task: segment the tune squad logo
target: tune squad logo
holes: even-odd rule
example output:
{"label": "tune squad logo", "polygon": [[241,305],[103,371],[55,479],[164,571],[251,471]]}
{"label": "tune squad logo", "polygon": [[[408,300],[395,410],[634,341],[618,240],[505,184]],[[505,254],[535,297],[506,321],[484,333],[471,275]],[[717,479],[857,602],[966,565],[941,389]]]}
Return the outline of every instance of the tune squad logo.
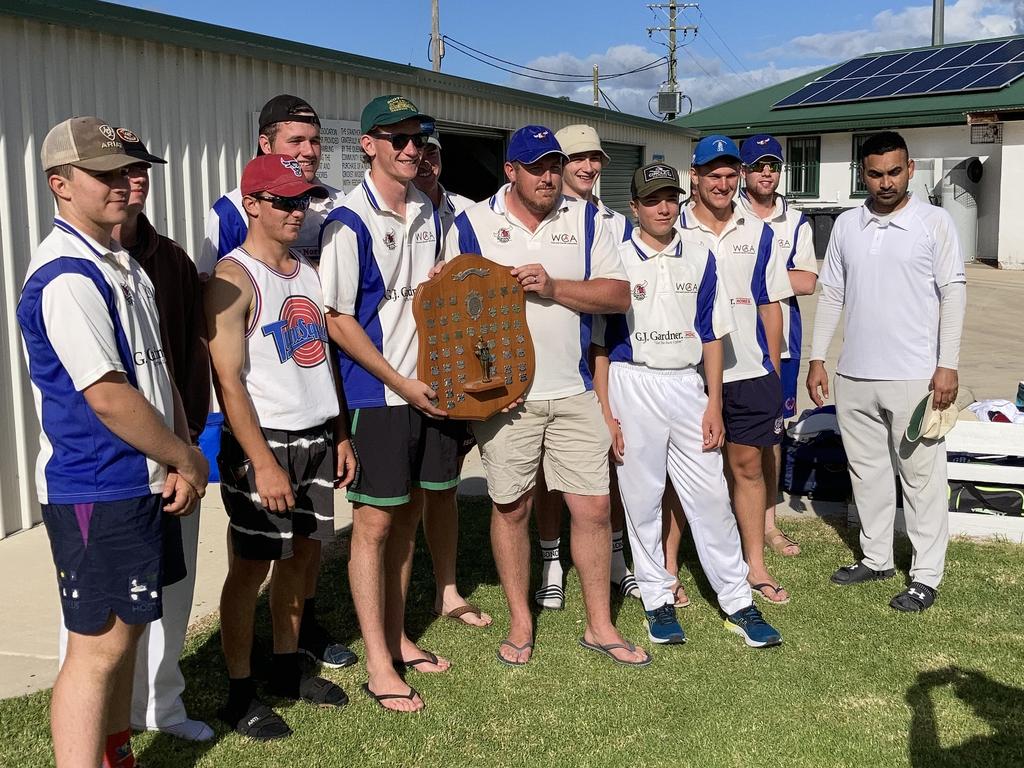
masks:
{"label": "tune squad logo", "polygon": [[290,296],[283,302],[279,320],[262,326],[263,336],[272,336],[281,362],[285,363],[292,358],[298,366],[305,368],[313,368],[326,361],[325,345],[328,339],[321,310],[312,300],[304,296]]}

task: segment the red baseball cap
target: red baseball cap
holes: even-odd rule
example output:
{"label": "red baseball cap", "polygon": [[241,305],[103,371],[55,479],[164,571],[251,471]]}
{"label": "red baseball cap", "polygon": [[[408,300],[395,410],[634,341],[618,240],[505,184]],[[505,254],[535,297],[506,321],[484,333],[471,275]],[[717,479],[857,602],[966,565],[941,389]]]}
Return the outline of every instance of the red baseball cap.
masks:
{"label": "red baseball cap", "polygon": [[288,155],[277,154],[259,156],[249,161],[243,171],[240,187],[243,196],[250,196],[261,192],[265,192],[282,197],[298,197],[306,195],[318,198],[329,197],[326,188],[320,185],[307,182],[297,161]]}

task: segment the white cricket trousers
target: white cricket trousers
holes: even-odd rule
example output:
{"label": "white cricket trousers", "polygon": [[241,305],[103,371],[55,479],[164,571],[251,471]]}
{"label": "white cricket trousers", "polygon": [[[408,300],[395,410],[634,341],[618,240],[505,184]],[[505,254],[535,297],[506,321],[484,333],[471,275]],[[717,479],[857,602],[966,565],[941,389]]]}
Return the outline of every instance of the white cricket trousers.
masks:
{"label": "white cricket trousers", "polygon": [[720,450],[703,453],[702,420],[707,404],[703,379],[695,370],[660,370],[624,363],[611,363],[609,377],[609,397],[612,414],[620,421],[624,443],[623,465],[615,467],[634,561],[634,571],[646,611],[675,602],[671,588],[676,576],[665,569],[662,534],[662,503],[667,475],[676,490],[689,523],[700,562],[724,612],[731,614],[753,603],[735,517],[731,509]]}
{"label": "white cricket trousers", "polygon": [[913,409],[928,392],[930,380],[874,380],[853,378],[837,374],[833,383],[838,420],[847,457],[853,492],[861,524],[860,541],[866,565],[875,570],[893,569],[893,541],[896,506],[896,475],[901,482],[906,527],[913,549],[910,579],[936,589],[942,580],[948,537],[948,501],[945,440],[921,440],[912,444],[903,437]]}
{"label": "white cricket trousers", "polygon": [[[180,724],[188,718],[181,696],[186,685],[179,664],[190,615],[195,584],[199,530],[199,507],[194,512],[180,520],[183,547],[187,576],[182,580],[162,590],[163,617],[159,620],[148,624],[137,645],[130,724],[136,729],[153,729]],[[67,645],[67,630],[61,618],[60,627],[59,659],[62,666]]]}

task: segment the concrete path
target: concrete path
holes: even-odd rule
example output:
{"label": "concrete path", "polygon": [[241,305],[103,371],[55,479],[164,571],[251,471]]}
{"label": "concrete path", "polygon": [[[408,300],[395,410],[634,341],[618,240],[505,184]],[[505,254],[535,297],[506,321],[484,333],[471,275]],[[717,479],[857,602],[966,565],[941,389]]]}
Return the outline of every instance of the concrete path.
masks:
{"label": "concrete path", "polygon": [[[57,635],[59,608],[49,544],[42,525],[0,541],[0,615],[4,616],[0,642],[0,698],[22,695],[52,686],[57,670]],[[982,265],[968,266],[968,315],[961,356],[961,404],[982,398],[1014,398],[1018,381],[1024,377],[1024,272],[999,271]],[[226,569],[225,546],[225,518],[217,486],[211,487],[202,511],[197,582],[192,612],[193,623],[216,610]],[[780,509],[783,514],[846,515],[846,505],[817,504],[798,498],[786,499]],[[467,459],[460,494],[484,495],[485,487],[478,455],[474,450]],[[812,296],[801,301],[805,319],[804,360],[809,353],[815,301]],[[350,525],[351,509],[341,493],[336,495],[336,519],[339,529]],[[830,372],[834,372],[842,333],[834,340],[827,365]],[[810,406],[807,394],[799,391],[798,411]],[[804,361],[801,381],[807,372]]]}

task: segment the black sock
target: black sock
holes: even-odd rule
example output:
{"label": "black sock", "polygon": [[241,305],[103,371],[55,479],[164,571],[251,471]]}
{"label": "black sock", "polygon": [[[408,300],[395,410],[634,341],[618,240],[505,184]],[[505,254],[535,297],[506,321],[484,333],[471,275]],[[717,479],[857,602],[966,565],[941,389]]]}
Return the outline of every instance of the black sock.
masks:
{"label": "black sock", "polygon": [[300,625],[300,635],[314,630],[316,626],[315,601],[315,597],[305,598],[302,617]]}
{"label": "black sock", "polygon": [[255,686],[251,676],[237,679],[229,679],[229,690],[224,719],[232,724],[243,717],[249,709],[250,702],[255,698]]}
{"label": "black sock", "polygon": [[273,656],[270,677],[270,689],[277,695],[289,698],[298,698],[301,675],[299,656],[297,652],[291,653],[274,653]]}

